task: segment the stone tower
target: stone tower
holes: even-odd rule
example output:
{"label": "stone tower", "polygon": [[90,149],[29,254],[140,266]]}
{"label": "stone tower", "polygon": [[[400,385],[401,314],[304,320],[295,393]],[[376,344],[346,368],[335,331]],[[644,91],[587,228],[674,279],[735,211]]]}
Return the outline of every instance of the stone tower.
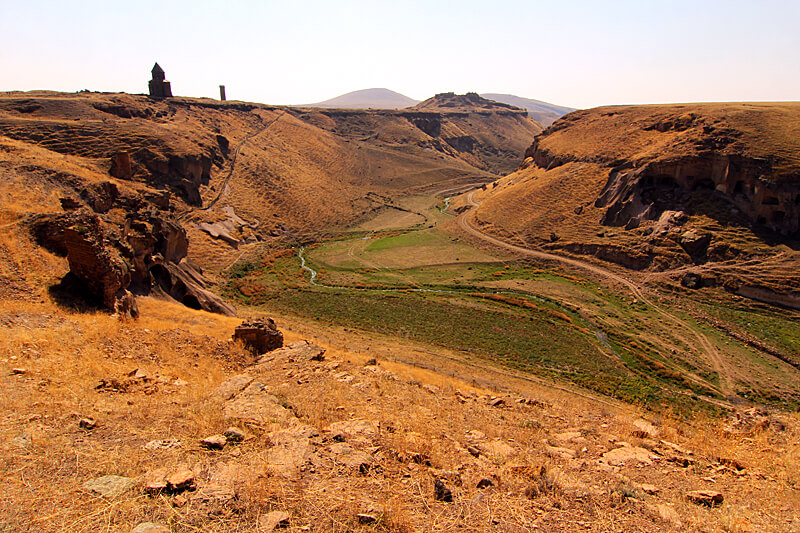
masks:
{"label": "stone tower", "polygon": [[165,72],[156,62],[151,72],[152,74],[152,78],[149,82],[149,94],[153,97],[172,97],[171,86],[170,82],[165,80]]}

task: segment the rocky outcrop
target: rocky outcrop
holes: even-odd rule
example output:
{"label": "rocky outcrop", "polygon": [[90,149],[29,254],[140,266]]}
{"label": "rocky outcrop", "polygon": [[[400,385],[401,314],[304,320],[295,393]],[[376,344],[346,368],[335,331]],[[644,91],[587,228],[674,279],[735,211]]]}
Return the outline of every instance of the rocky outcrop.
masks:
{"label": "rocky outcrop", "polygon": [[159,211],[152,205],[128,212],[123,221],[93,212],[86,207],[60,214],[37,215],[30,220],[29,227],[38,243],[57,254],[67,257],[70,267],[69,275],[78,279],[81,290],[86,290],[105,307],[121,314],[135,317],[139,314],[132,293],[142,295],[155,293],[170,297],[191,308],[234,316],[236,310],[207,289],[208,283],[201,271],[186,259],[189,244],[185,229],[170,215]]}
{"label": "rocky outcrop", "polygon": [[283,334],[277,328],[272,318],[249,320],[244,322],[235,328],[233,336],[233,340],[240,340],[255,353],[259,355],[283,347]]}
{"label": "rocky outcrop", "polygon": [[[713,195],[726,201],[739,210],[754,224],[761,225],[784,235],[793,235],[800,231],[800,187],[796,184],[776,183],[765,178],[771,171],[770,161],[735,155],[706,154],[702,156],[691,156],[665,161],[652,162],[631,170],[612,170],[607,183],[594,205],[607,208],[601,223],[616,226],[626,225],[631,219],[648,220],[656,219],[665,208],[685,202],[690,194],[697,192]],[[547,161],[554,161],[541,154],[533,158]]]}
{"label": "rocky outcrop", "polygon": [[236,316],[235,308],[207,289],[208,282],[197,267],[185,258],[178,263],[166,262],[154,265],[148,269],[153,290],[169,297],[193,309],[204,310],[215,313],[231,316]]}
{"label": "rocky outcrop", "polygon": [[159,187],[168,187],[176,192],[190,205],[201,205],[200,186],[210,180],[210,174],[214,159],[215,151],[211,150],[207,153],[165,153],[161,151],[157,152],[149,149],[141,149],[132,154],[134,173],[137,174],[137,166],[141,167],[140,173],[144,171],[147,183]]}
{"label": "rocky outcrop", "polygon": [[70,267],[70,272],[81,280],[88,288],[102,303],[107,308],[114,309],[117,301],[125,296],[127,288],[131,280],[130,269],[117,250],[110,246],[106,240],[98,218],[91,216],[85,216],[82,221],[65,229],[62,234],[63,244]]}

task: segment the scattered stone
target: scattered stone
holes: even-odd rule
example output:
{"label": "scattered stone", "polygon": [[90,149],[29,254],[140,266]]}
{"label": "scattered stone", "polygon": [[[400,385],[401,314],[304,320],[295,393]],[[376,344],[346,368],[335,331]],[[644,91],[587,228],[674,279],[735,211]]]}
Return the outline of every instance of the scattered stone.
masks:
{"label": "scattered stone", "polygon": [[465,436],[467,440],[472,442],[481,441],[485,439],[486,435],[482,432],[478,430],[472,429],[467,432]]}
{"label": "scattered stone", "polygon": [[30,433],[25,432],[11,440],[11,446],[16,448],[25,449],[32,445],[32,437]]}
{"label": "scattered stone", "polygon": [[163,524],[151,522],[145,522],[139,524],[132,529],[130,533],[170,533],[169,528]]}
{"label": "scattered stone", "polygon": [[430,393],[430,394],[437,395],[441,392],[440,391],[439,387],[430,384],[426,384],[422,386],[423,390],[424,390]]}
{"label": "scattered stone", "polygon": [[226,419],[240,421],[260,426],[267,426],[273,424],[285,423],[295,418],[294,414],[282,404],[278,398],[269,393],[266,386],[257,382],[253,382],[237,395],[224,404],[224,415]]}
{"label": "scattered stone", "polygon": [[17,367],[19,368],[12,368],[11,371],[11,375],[23,375],[27,373],[27,371],[25,368],[21,368]]}
{"label": "scattered stone", "polygon": [[330,452],[334,455],[337,462],[345,466],[348,470],[355,471],[363,475],[368,473],[372,468],[374,462],[372,457],[368,454],[364,452],[356,450],[347,443],[337,442],[330,446]]}
{"label": "scattered stone", "polygon": [[224,502],[232,500],[236,497],[235,490],[231,485],[227,484],[210,483],[210,484],[204,486],[198,491],[196,495],[192,496],[192,501],[213,502]]}
{"label": "scattered stone", "polygon": [[374,515],[365,513],[361,513],[356,515],[356,517],[359,523],[364,525],[377,523],[378,518]]}
{"label": "scattered stone", "polygon": [[172,384],[175,386],[181,387],[189,385],[189,382],[185,380],[178,378]]}
{"label": "scattered stone", "polygon": [[126,477],[114,475],[107,475],[87,481],[82,485],[84,490],[98,494],[106,498],[113,498],[119,496],[133,487],[136,483],[133,479]]}
{"label": "scattered stone", "polygon": [[227,439],[224,435],[220,434],[216,434],[205,438],[201,440],[200,445],[208,449],[215,450],[220,450],[224,448],[227,443]]}
{"label": "scattered stone", "polygon": [[510,457],[514,452],[514,448],[504,441],[500,439],[496,439],[491,441],[477,444],[474,446],[484,455],[491,456],[504,459]]}
{"label": "scattered stone", "polygon": [[643,483],[638,485],[639,489],[646,494],[651,495],[656,495],[660,493],[660,489],[652,484]]}
{"label": "scattered stone", "polygon": [[708,247],[713,236],[709,233],[701,233],[696,230],[692,229],[683,233],[680,238],[679,245],[696,261],[701,260],[707,253]]}
{"label": "scattered stone", "polygon": [[150,441],[143,446],[144,449],[149,451],[171,449],[175,448],[179,448],[182,446],[182,442],[177,439],[167,439],[163,440],[154,440]]}
{"label": "scattered stone", "polygon": [[266,458],[270,468],[273,472],[287,478],[294,478],[308,462],[310,458],[312,450],[310,439],[318,433],[315,428],[298,423],[286,429],[268,434],[273,446],[267,451]]}
{"label": "scattered stone", "polygon": [[686,496],[687,500],[693,503],[710,507],[714,507],[721,504],[724,499],[723,495],[719,492],[707,490],[691,491]]}
{"label": "scattered stone", "polygon": [[157,495],[167,490],[167,484],[166,480],[162,477],[156,476],[148,476],[153,478],[145,482],[145,493],[152,495]]}
{"label": "scattered stone", "polygon": [[226,429],[223,434],[227,441],[232,443],[236,443],[241,442],[246,438],[246,434],[241,430],[235,426],[231,426]]}
{"label": "scattered stone", "polygon": [[551,446],[546,446],[545,450],[548,456],[553,458],[574,459],[576,456],[576,452],[570,448]]}
{"label": "scattered stone", "polygon": [[645,448],[630,446],[624,446],[607,452],[602,455],[602,459],[608,464],[616,466],[622,466],[630,464],[652,464],[653,455]]}
{"label": "scattered stone", "polygon": [[264,319],[256,319],[245,321],[234,329],[233,340],[240,340],[257,355],[259,355],[283,347],[283,334],[276,328],[275,321],[271,318]]}
{"label": "scattered stone", "polygon": [[644,439],[649,438],[654,438],[658,436],[658,431],[656,427],[652,424],[646,420],[642,419],[637,419],[633,424],[636,428],[632,433],[635,437]]}
{"label": "scattered stone", "polygon": [[660,504],[651,505],[650,508],[653,511],[663,520],[673,524],[679,528],[682,524],[680,517],[678,513],[674,508],[667,504],[662,503]]}
{"label": "scattered stone", "polygon": [[447,488],[442,480],[435,478],[434,481],[434,496],[435,500],[439,501],[448,502],[452,502],[453,498],[451,490]]}
{"label": "scattered stone", "polygon": [[259,519],[259,525],[262,531],[267,532],[272,531],[277,528],[284,528],[289,526],[290,516],[288,513],[281,511],[273,511]]}
{"label": "scattered stone", "polygon": [[181,492],[187,490],[192,490],[196,488],[196,482],[194,473],[190,470],[187,469],[178,471],[170,475],[166,480],[168,490],[172,492]]}
{"label": "scattered stone", "polygon": [[93,418],[86,417],[88,418],[83,418],[79,420],[79,424],[78,424],[81,429],[87,430],[91,430],[95,429],[97,424]]}
{"label": "scattered stone", "polygon": [[505,404],[505,400],[502,398],[497,398],[490,401],[490,406],[495,407],[503,407]]}
{"label": "scattered stone", "polygon": [[737,471],[741,471],[745,469],[744,465],[735,459],[725,458],[721,457],[718,459],[718,463],[724,466],[726,466],[736,470]]}
{"label": "scattered stone", "polygon": [[582,437],[582,433],[575,431],[567,431],[569,432],[564,432],[553,435],[553,438],[558,441],[565,442],[569,442],[573,441]]}
{"label": "scattered stone", "polygon": [[227,401],[246,388],[252,382],[254,378],[246,375],[241,374],[232,377],[224,381],[217,389],[214,394],[214,396],[224,401]]}
{"label": "scattered stone", "polygon": [[174,497],[171,502],[173,507],[180,508],[184,507],[188,502],[188,500],[184,497],[179,495],[179,496]]}
{"label": "scattered stone", "polygon": [[475,457],[479,457],[481,453],[480,449],[475,446],[471,445],[466,447],[467,450],[471,455]]}
{"label": "scattered stone", "polygon": [[375,358],[371,358],[365,362],[364,366],[374,366],[378,364],[377,359]]}
{"label": "scattered stone", "polygon": [[494,485],[494,483],[491,479],[487,478],[483,478],[477,483],[477,487],[478,489],[482,489],[490,487]]}
{"label": "scattered stone", "polygon": [[372,443],[379,435],[379,422],[360,419],[354,419],[352,420],[342,421],[331,424],[326,430],[331,433],[334,440],[368,443]]}

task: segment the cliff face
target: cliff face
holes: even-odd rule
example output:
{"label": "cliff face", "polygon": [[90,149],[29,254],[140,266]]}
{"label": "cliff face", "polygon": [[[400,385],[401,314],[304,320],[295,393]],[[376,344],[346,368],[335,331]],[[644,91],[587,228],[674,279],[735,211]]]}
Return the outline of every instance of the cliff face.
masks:
{"label": "cliff face", "polygon": [[542,248],[592,256],[633,269],[660,272],[659,279],[670,279],[685,288],[722,287],[739,295],[794,307],[800,290],[800,238],[800,103],[757,104],[701,104],[611,107],[572,112],[536,137],[518,171],[497,182],[479,208],[475,219],[486,231]]}
{"label": "cliff face", "polygon": [[[602,122],[588,112],[575,113],[583,116],[561,121],[540,135],[526,152],[526,166],[534,165],[547,170],[569,163],[590,163],[609,168],[609,177],[595,203],[596,207],[606,209],[600,223],[612,226],[634,225],[644,220],[656,220],[664,210],[681,208],[691,194],[704,194],[727,203],[744,216],[750,224],[770,230],[784,236],[796,236],[800,230],[800,166],[795,159],[800,152],[800,142],[793,154],[790,147],[777,143],[770,148],[769,126],[757,122],[777,122],[775,114],[765,110],[759,113],[747,112],[745,120],[737,115],[736,108],[729,117],[720,109],[710,108],[707,112],[701,104],[695,113],[665,114],[656,112],[657,108],[650,109],[655,115],[646,120],[639,115],[643,107],[611,111],[595,110],[595,114],[609,119]],[[618,134],[611,125],[612,120],[621,137],[634,142],[629,145],[611,140],[606,144],[617,145],[619,150],[614,153],[605,146],[594,152],[590,146],[599,144],[599,135],[614,137]],[[778,118],[790,118],[790,126],[795,124],[800,116],[800,106],[789,106]],[[595,134],[588,131],[586,122],[594,122]],[[570,140],[575,144],[564,150]]]}
{"label": "cliff face", "polygon": [[[224,164],[226,154],[223,148],[227,139],[205,129],[197,128],[182,132],[172,125],[178,120],[187,121],[184,115],[191,114],[191,106],[201,108],[196,103],[188,104],[179,100],[153,101],[124,95],[110,96],[100,101],[71,96],[44,98],[8,98],[0,101],[0,133],[10,138],[39,146],[60,154],[111,162],[109,174],[117,178],[136,181],[158,188],[171,190],[190,205],[200,205],[200,187],[210,181],[212,166]],[[244,114],[241,110],[229,109],[229,113]]]}

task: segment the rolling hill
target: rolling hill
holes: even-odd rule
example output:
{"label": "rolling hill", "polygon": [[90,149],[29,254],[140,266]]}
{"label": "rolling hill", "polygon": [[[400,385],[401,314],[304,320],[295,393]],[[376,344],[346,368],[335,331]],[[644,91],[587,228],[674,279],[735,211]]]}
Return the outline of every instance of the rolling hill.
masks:
{"label": "rolling hill", "polygon": [[374,88],[355,91],[324,101],[312,104],[307,104],[299,107],[313,107],[334,108],[357,109],[400,109],[414,106],[420,102],[399,93],[383,88]]}

